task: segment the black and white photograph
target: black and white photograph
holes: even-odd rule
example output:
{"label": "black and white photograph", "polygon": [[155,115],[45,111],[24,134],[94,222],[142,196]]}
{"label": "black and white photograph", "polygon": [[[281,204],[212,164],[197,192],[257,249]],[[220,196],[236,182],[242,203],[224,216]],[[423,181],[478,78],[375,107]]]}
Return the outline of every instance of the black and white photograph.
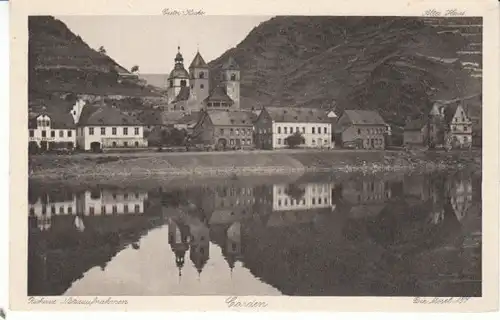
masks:
{"label": "black and white photograph", "polygon": [[166,16],[29,16],[28,21],[28,100],[29,160],[27,290],[28,296],[357,296],[482,297],[482,17],[326,16]]}

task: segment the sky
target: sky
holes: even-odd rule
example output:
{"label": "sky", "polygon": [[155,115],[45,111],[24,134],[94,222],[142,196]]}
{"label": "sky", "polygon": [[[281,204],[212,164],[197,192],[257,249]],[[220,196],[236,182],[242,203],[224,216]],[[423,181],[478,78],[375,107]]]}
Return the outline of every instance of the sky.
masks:
{"label": "sky", "polygon": [[122,66],[128,69],[135,65],[139,65],[139,73],[146,74],[159,74],[169,73],[173,67],[178,45],[184,58],[185,68],[189,66],[198,48],[202,56],[207,63],[241,42],[254,27],[271,18],[270,16],[144,16],[96,16],[56,16],[56,18],[64,22],[73,33],[80,36],[91,47],[95,49],[103,46],[109,56]]}

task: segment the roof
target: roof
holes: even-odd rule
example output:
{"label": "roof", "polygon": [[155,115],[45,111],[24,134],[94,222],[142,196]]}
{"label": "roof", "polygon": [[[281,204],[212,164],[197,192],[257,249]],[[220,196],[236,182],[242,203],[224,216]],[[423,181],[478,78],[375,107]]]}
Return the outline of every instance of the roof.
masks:
{"label": "roof", "polygon": [[386,124],[384,120],[381,116],[377,111],[369,110],[345,110],[344,113],[349,119],[353,125],[384,125]]}
{"label": "roof", "polygon": [[410,131],[408,130],[420,130],[424,127],[426,123],[424,119],[414,119],[407,121],[404,130]]}
{"label": "roof", "polygon": [[199,120],[201,115],[201,112],[192,112],[192,113],[185,115],[184,116],[177,120],[177,124],[183,124],[192,125],[196,124]]}
{"label": "roof", "polygon": [[220,126],[229,126],[236,125],[249,126],[253,126],[252,117],[252,113],[248,111],[226,111],[210,110],[206,112],[210,119],[213,125]]}
{"label": "roof", "polygon": [[154,109],[150,110],[146,109],[147,110],[142,110],[138,113],[137,117],[141,123],[148,125],[161,125],[163,124],[162,119],[162,114],[160,110]]}
{"label": "roof", "polygon": [[270,116],[275,122],[288,122],[297,123],[301,122],[326,123],[330,123],[331,121],[327,116],[327,111],[321,109],[307,108],[286,108],[272,107],[264,108]]}
{"label": "roof", "polygon": [[204,60],[199,52],[197,52],[192,62],[189,67],[189,69],[196,68],[208,68],[208,66]]}
{"label": "roof", "polygon": [[90,106],[86,106],[83,110],[79,120],[79,125],[87,125],[107,126],[114,125],[118,126],[127,125],[141,125],[140,121],[136,118],[125,114],[115,107],[107,106],[98,107]]}
{"label": "roof", "polygon": [[223,64],[222,69],[229,70],[239,70],[240,68],[238,64],[236,62],[232,56],[230,56],[228,60]]}
{"label": "roof", "polygon": [[69,112],[65,112],[63,111],[59,112],[51,111],[52,112],[47,111],[43,111],[38,113],[29,113],[28,128],[33,129],[37,127],[37,118],[41,115],[47,115],[50,119],[51,124],[51,128],[58,129],[66,129],[75,128],[76,126],[74,122],[73,118]]}
{"label": "roof", "polygon": [[172,103],[188,100],[188,99],[190,95],[190,89],[188,86],[184,86],[183,88],[182,86],[179,92],[176,97]]}
{"label": "roof", "polygon": [[174,68],[169,75],[168,79],[179,78],[189,78],[189,74],[188,73],[185,69],[182,64],[176,64]]}
{"label": "roof", "polygon": [[224,87],[220,86],[218,86],[214,88],[210,94],[205,100],[206,101],[229,102],[233,102],[233,101],[227,94]]}

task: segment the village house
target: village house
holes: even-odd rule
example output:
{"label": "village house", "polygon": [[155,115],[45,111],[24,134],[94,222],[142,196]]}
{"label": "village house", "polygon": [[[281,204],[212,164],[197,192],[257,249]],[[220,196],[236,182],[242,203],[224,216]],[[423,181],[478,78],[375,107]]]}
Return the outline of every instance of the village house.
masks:
{"label": "village house", "polygon": [[207,145],[211,145],[220,150],[228,149],[242,149],[253,148],[253,131],[252,114],[248,111],[234,111],[208,110],[201,113],[200,119],[193,129],[193,135],[198,142]]}
{"label": "village house", "polygon": [[333,185],[330,183],[309,183],[302,186],[298,186],[296,187],[303,190],[303,195],[299,198],[287,191],[291,186],[284,184],[277,184],[273,185],[273,211],[310,210],[320,208],[328,208],[335,209],[335,205],[332,200],[332,195]]}
{"label": "village house", "polygon": [[88,105],[80,99],[73,107],[71,114],[77,127],[76,134],[76,139],[78,148],[86,151],[91,150],[95,152],[105,149],[114,148],[143,148],[148,146],[147,140],[144,137],[144,129],[142,124],[134,117],[124,113],[114,106],[108,106],[101,104],[100,106]]}
{"label": "village house", "polygon": [[304,139],[304,143],[298,146],[308,148],[334,148],[334,143],[332,140],[332,127],[330,118],[328,118],[326,111],[320,109],[304,108],[289,108],[265,107],[255,121],[255,135],[256,147],[259,149],[276,149],[289,147],[285,139],[294,134],[300,134]]}
{"label": "village house", "polygon": [[427,126],[427,121],[424,119],[407,119],[404,129],[403,138],[403,145],[417,145],[424,146],[427,142],[428,131]]}
{"label": "village house", "polygon": [[455,100],[448,102],[436,102],[434,103],[429,115],[429,146],[433,147],[435,146],[442,145],[448,148],[470,148],[472,145],[472,130],[473,124],[468,114],[468,111],[463,102]]}
{"label": "village house", "polygon": [[40,150],[44,151],[56,149],[73,149],[76,145],[76,127],[70,115],[63,113],[49,113],[45,111],[38,113],[30,113],[28,122],[29,134],[29,142],[30,148],[34,143]]}
{"label": "village house", "polygon": [[377,111],[367,110],[345,110],[337,122],[335,130],[337,139],[341,141],[343,147],[347,147],[367,149],[385,149],[385,137],[387,130],[387,125],[383,119]]}

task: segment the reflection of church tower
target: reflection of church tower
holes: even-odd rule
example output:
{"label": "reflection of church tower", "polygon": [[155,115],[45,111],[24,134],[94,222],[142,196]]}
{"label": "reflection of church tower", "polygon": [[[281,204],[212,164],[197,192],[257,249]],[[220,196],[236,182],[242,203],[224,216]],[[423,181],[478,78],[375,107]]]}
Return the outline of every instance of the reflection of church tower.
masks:
{"label": "reflection of church tower", "polygon": [[173,220],[169,220],[168,225],[169,243],[173,252],[174,252],[175,256],[176,265],[179,271],[179,276],[181,276],[181,272],[184,265],[185,254],[189,247],[189,232],[188,228],[182,225],[177,225]]}
{"label": "reflection of church tower", "polygon": [[190,247],[190,259],[200,275],[209,258],[209,230],[207,226],[201,223],[194,225],[190,225],[191,240]]}
{"label": "reflection of church tower", "polygon": [[239,66],[233,58],[234,57],[229,57],[228,61],[222,66],[223,72],[223,81],[226,89],[226,93],[234,102],[232,109],[240,110],[240,70]]}
{"label": "reflection of church tower", "polygon": [[188,87],[189,76],[188,72],[185,70],[183,62],[184,62],[183,56],[180,52],[180,47],[178,47],[178,52],[175,58],[175,65],[168,78],[167,89],[167,102],[170,103],[175,100],[175,99],[183,87]]}
{"label": "reflection of church tower", "polygon": [[241,258],[241,222],[235,222],[230,226],[226,232],[226,243],[224,247],[223,253],[226,260],[232,272],[236,262]]}

